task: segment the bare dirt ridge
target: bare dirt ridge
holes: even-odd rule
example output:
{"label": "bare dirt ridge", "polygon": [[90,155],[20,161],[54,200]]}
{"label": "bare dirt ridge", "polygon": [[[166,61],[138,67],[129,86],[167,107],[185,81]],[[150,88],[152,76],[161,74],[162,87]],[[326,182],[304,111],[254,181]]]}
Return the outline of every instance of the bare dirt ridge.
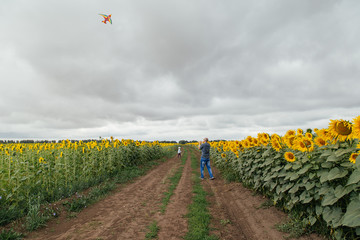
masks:
{"label": "bare dirt ridge", "polygon": [[[167,180],[181,165],[181,161],[175,157],[166,161],[133,182],[119,188],[106,198],[95,204],[88,207],[78,214],[76,218],[55,220],[50,222],[47,227],[34,232],[28,235],[27,239],[122,239],[145,239],[147,228],[153,221],[157,221],[159,228],[158,239],[183,239],[188,230],[186,214],[193,195],[192,190],[192,170],[190,164],[190,153],[184,166],[181,178],[167,207],[165,213],[160,213],[161,200],[168,189],[169,184]],[[227,183],[222,179],[217,169],[212,166],[216,179],[211,181],[207,177],[202,183],[204,188],[209,194],[209,209],[212,216],[211,223],[211,234],[217,235],[221,239],[248,240],[269,239],[278,240],[288,235],[278,231],[273,225],[283,222],[286,218],[285,214],[273,207],[266,209],[258,208],[266,199],[245,188],[239,183]],[[307,240],[313,239],[317,240],[322,238],[312,235],[300,239]],[[199,151],[195,155],[200,158]],[[187,151],[195,151],[191,149]]]}

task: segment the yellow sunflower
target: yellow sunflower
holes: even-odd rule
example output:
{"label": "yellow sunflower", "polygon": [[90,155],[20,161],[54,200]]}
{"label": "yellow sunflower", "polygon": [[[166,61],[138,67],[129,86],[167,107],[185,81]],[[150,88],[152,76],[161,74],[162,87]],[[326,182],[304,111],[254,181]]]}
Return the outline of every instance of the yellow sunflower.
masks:
{"label": "yellow sunflower", "polygon": [[353,127],[351,123],[348,121],[346,121],[341,119],[339,120],[330,120],[329,129],[329,131],[333,138],[342,141],[353,138],[352,137],[352,131]]}
{"label": "yellow sunflower", "polygon": [[271,141],[272,148],[276,151],[280,152],[278,151],[280,151],[282,147],[279,141],[275,139]]}
{"label": "yellow sunflower", "polygon": [[356,152],[358,153],[352,153],[349,159],[350,162],[354,164],[356,163],[356,159],[360,154],[360,152]]}
{"label": "yellow sunflower", "polygon": [[271,140],[276,139],[280,141],[281,137],[277,134],[276,135],[275,133],[271,135]]}
{"label": "yellow sunflower", "polygon": [[297,133],[293,130],[288,130],[285,135],[286,136],[295,136],[296,134]]}
{"label": "yellow sunflower", "polygon": [[315,144],[320,147],[326,145],[326,141],[321,137],[316,137],[314,140]]}
{"label": "yellow sunflower", "polygon": [[314,151],[314,141],[313,143],[312,139],[304,139],[303,141],[305,144],[307,148],[307,152],[311,152]]}
{"label": "yellow sunflower", "polygon": [[286,161],[290,162],[294,162],[296,159],[295,155],[291,152],[287,152],[284,154],[285,160],[286,158]]}
{"label": "yellow sunflower", "polygon": [[297,128],[297,134],[299,135],[303,135],[303,130],[299,128],[298,130]]}
{"label": "yellow sunflower", "polygon": [[354,138],[356,138],[360,139],[360,115],[358,116],[357,117],[353,119],[353,128]]}
{"label": "yellow sunflower", "polygon": [[312,137],[314,136],[310,133],[308,132],[305,134],[305,138],[310,139],[314,138]]}
{"label": "yellow sunflower", "polygon": [[290,148],[294,145],[295,141],[295,137],[293,136],[286,136],[288,137],[284,137],[284,141],[289,148]]}
{"label": "yellow sunflower", "polygon": [[298,150],[302,152],[306,152],[308,150],[306,145],[305,142],[300,140],[301,141],[296,141],[296,142],[293,147],[294,147],[295,150]]}
{"label": "yellow sunflower", "polygon": [[224,153],[222,153],[221,156],[222,158],[226,158],[226,154]]}

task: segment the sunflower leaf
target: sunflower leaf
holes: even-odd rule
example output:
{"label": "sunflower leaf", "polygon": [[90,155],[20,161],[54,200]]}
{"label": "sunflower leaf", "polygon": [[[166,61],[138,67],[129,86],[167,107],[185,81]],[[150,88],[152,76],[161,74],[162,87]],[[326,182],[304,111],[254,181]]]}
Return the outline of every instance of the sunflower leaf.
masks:
{"label": "sunflower leaf", "polygon": [[335,154],[333,154],[329,156],[326,161],[329,162],[336,162],[340,159],[338,158],[337,158]]}
{"label": "sunflower leaf", "polygon": [[332,180],[339,178],[342,178],[348,174],[348,171],[342,168],[341,169],[336,167],[336,168],[331,169],[327,177],[327,178],[329,181]]}
{"label": "sunflower leaf", "polygon": [[360,171],[359,169],[355,169],[351,175],[350,176],[348,180],[347,185],[355,184],[359,182],[360,180]]}
{"label": "sunflower leaf", "polygon": [[347,207],[347,209],[343,219],[342,224],[343,226],[354,227],[359,227],[360,225],[360,202],[359,198],[354,198],[349,204]]}

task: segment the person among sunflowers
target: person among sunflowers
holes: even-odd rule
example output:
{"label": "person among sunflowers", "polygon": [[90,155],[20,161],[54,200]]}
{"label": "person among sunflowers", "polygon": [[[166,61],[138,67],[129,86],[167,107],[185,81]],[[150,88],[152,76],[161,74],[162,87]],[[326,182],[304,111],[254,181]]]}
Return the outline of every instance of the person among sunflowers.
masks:
{"label": "person among sunflowers", "polygon": [[181,158],[181,147],[178,147],[178,158]]}
{"label": "person among sunflowers", "polygon": [[204,177],[204,168],[206,164],[206,166],[210,177],[210,181],[211,180],[215,179],[212,173],[211,167],[210,164],[210,145],[208,142],[208,138],[204,138],[202,143],[200,140],[198,148],[202,151],[200,163],[200,169],[201,177],[200,177],[203,181]]}

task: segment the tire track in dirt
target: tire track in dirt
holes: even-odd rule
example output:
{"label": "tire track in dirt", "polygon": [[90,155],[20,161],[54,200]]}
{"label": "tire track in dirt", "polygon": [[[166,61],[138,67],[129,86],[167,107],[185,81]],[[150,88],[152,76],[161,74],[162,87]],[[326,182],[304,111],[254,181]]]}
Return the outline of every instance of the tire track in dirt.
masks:
{"label": "tire track in dirt", "polygon": [[79,213],[76,218],[61,222],[57,224],[53,222],[48,227],[32,233],[27,237],[30,239],[102,239],[144,239],[148,226],[152,221],[159,208],[163,194],[167,189],[167,180],[180,165],[180,161],[175,157],[159,165],[144,176],[141,177],[134,182],[119,188],[116,192],[104,199]]}
{"label": "tire track in dirt", "polygon": [[192,173],[190,156],[190,151],[191,150],[187,149],[188,154],[180,180],[176,189],[173,196],[170,198],[170,202],[167,207],[164,215],[159,215],[157,218],[160,229],[158,236],[158,240],[168,240],[183,239],[187,232],[188,228],[187,218],[183,217],[188,213],[188,206],[191,202],[192,198],[192,182],[191,177]]}

